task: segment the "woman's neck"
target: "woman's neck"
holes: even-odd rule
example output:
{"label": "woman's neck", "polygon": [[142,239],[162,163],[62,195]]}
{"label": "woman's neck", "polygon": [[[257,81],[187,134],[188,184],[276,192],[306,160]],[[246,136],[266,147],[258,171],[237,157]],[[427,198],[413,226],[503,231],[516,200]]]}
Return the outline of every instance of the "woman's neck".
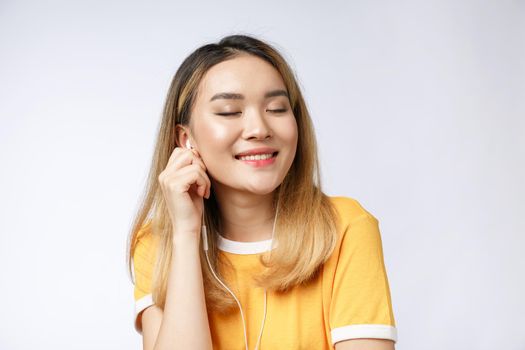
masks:
{"label": "woman's neck", "polygon": [[235,241],[248,242],[267,240],[271,238],[275,215],[273,205],[273,192],[265,195],[260,195],[249,193],[234,192],[226,194],[215,194],[220,207],[222,228],[221,226],[220,234],[227,239]]}

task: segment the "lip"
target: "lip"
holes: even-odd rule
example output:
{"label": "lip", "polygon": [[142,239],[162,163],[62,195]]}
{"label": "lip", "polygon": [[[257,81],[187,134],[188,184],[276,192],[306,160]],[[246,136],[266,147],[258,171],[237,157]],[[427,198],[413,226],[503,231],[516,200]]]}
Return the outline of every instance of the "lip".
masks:
{"label": "lip", "polygon": [[279,151],[276,150],[276,149],[268,147],[263,147],[261,148],[256,148],[252,149],[239,153],[234,157],[237,158],[237,159],[242,156],[252,155],[263,154],[273,154]]}
{"label": "lip", "polygon": [[238,160],[247,165],[251,166],[255,168],[260,168],[269,166],[275,163],[277,155],[276,151],[272,157],[268,159],[252,160],[242,160],[238,159]]}

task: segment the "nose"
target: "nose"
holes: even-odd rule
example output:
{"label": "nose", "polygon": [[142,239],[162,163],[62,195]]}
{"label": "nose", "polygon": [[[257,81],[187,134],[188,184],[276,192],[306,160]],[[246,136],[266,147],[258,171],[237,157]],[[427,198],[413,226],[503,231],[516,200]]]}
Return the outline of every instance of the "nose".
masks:
{"label": "nose", "polygon": [[253,109],[253,110],[245,114],[244,122],[243,139],[252,139],[263,140],[272,137],[273,133],[268,122],[264,113],[257,109]]}

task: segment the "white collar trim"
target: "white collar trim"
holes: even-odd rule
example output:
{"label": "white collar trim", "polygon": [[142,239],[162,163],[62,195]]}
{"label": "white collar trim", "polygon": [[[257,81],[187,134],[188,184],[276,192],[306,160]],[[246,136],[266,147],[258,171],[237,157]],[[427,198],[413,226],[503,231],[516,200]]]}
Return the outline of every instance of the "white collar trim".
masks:
{"label": "white collar trim", "polygon": [[272,239],[265,240],[261,241],[249,242],[234,241],[224,238],[222,235],[218,234],[218,249],[231,253],[238,254],[255,254],[262,253],[268,251],[272,248]]}

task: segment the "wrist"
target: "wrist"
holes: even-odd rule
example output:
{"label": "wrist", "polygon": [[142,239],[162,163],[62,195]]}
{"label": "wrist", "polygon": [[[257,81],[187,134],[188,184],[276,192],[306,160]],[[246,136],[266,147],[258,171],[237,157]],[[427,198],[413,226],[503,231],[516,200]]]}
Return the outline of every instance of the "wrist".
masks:
{"label": "wrist", "polygon": [[174,231],[173,234],[173,244],[176,246],[182,246],[186,247],[191,246],[199,246],[200,242],[200,232],[180,232]]}

